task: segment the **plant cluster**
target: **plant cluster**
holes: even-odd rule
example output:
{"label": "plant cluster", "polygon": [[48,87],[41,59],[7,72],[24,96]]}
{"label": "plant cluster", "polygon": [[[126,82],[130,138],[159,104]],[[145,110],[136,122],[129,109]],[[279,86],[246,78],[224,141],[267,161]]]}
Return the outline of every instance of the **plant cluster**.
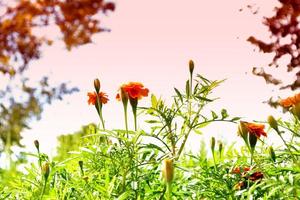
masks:
{"label": "plant cluster", "polygon": [[[200,75],[194,75],[194,61],[189,61],[189,77],[185,84],[184,90],[174,88],[175,94],[170,105],[152,93],[150,106],[139,106],[139,102],[149,95],[149,89],[139,82],[129,82],[120,86],[116,99],[123,103],[124,123],[124,129],[106,130],[103,112],[109,101],[108,95],[103,91],[99,79],[94,80],[94,91],[88,93],[88,104],[93,105],[98,113],[101,126],[88,128],[72,136],[61,137],[60,155],[52,160],[40,151],[39,141],[34,142],[37,152],[29,155],[37,157],[37,163],[26,167],[26,172],[3,170],[0,174],[5,184],[0,185],[0,199],[116,199],[120,200],[131,199],[281,199],[297,199],[300,195],[299,129],[300,109],[300,101],[299,94],[283,99],[278,102],[291,116],[291,120],[275,119],[272,115],[264,122],[247,122],[238,117],[230,117],[224,108],[220,112],[212,111],[207,115],[207,106],[217,99],[211,96],[211,92],[224,81],[212,81]],[[238,135],[245,145],[237,149],[211,137],[208,149],[204,142],[199,141],[200,148],[199,152],[187,150],[188,139],[194,134],[203,134],[203,128],[214,122],[229,123],[237,127]],[[282,146],[278,147],[268,146],[269,141],[277,135],[282,141]],[[140,114],[145,117],[150,130],[139,126]],[[128,105],[130,105],[134,120],[132,127],[128,120]],[[63,148],[68,149],[68,156]]]}

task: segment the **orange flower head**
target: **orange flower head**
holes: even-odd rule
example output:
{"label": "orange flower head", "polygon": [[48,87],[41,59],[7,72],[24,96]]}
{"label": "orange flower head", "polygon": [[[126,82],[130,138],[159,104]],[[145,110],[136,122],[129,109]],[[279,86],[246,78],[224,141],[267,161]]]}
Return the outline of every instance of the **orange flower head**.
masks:
{"label": "orange flower head", "polygon": [[[96,105],[97,101],[97,93],[95,92],[88,92],[87,97],[88,95],[89,100],[88,98],[88,104]],[[106,104],[108,101],[109,100],[107,94],[103,92],[99,92],[98,94],[99,98],[99,100],[102,104]]]}
{"label": "orange flower head", "polygon": [[240,167],[236,167],[232,169],[231,173],[234,174],[240,174],[250,171],[250,167],[242,167],[244,168]]}
{"label": "orange flower head", "polygon": [[254,173],[250,175],[249,180],[254,181],[256,181],[262,179],[264,177],[263,173],[258,171],[259,172],[254,172]]}
{"label": "orange flower head", "polygon": [[144,97],[148,96],[149,90],[148,88],[144,88],[143,84],[142,84],[138,82],[129,82],[128,84],[124,84],[121,86],[121,90],[122,90],[128,94],[129,98],[136,99],[142,99],[140,98]]}
{"label": "orange flower head", "polygon": [[281,99],[279,102],[280,105],[285,108],[290,108],[290,107],[295,105],[300,102],[300,93],[299,93],[295,95],[290,97],[284,98],[286,99]]}
{"label": "orange flower head", "polygon": [[260,137],[262,134],[263,136],[267,137],[267,135],[265,131],[264,132],[264,127],[266,127],[262,124],[251,123],[247,123],[247,126],[246,124],[249,133],[252,134],[254,134],[257,138],[261,138]]}

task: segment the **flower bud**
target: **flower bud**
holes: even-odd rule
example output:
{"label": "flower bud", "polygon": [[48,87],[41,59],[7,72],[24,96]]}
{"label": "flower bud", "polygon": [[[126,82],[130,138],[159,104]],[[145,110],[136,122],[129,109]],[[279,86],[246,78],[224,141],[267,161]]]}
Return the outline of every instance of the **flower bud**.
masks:
{"label": "flower bud", "polygon": [[34,144],[37,150],[39,151],[39,141],[38,140],[34,140]]}
{"label": "flower bud", "polygon": [[257,138],[258,139],[256,135],[254,134],[249,134],[249,142],[251,149],[252,153],[253,153],[257,142]]}
{"label": "flower bud", "polygon": [[223,143],[221,142],[219,142],[219,154],[221,155],[223,148]]}
{"label": "flower bud", "polygon": [[239,125],[238,126],[238,135],[242,137],[246,142],[248,142],[247,138],[248,134],[247,122],[240,121]]}
{"label": "flower bud", "polygon": [[190,60],[189,63],[189,68],[190,74],[193,74],[194,68],[194,64],[193,60]]}
{"label": "flower bud", "polygon": [[278,124],[274,117],[271,115],[270,115],[267,120],[271,128],[275,129],[274,130],[278,131]]}
{"label": "flower bud", "polygon": [[98,78],[97,77],[94,81],[94,87],[97,93],[99,93],[100,89],[100,82]]}
{"label": "flower bud", "polygon": [[271,159],[272,159],[273,162],[276,162],[276,155],[272,146],[271,145],[268,149],[269,154]]}
{"label": "flower bud", "polygon": [[292,112],[300,121],[300,103],[298,103],[292,107]]}
{"label": "flower bud", "polygon": [[163,162],[162,174],[164,179],[167,183],[171,183],[174,177],[174,171],[173,160],[169,159],[165,159]]}
{"label": "flower bud", "polygon": [[214,152],[215,146],[215,138],[213,136],[211,139],[211,148],[212,152]]}
{"label": "flower bud", "polygon": [[42,167],[42,175],[44,176],[45,180],[47,180],[49,176],[50,172],[50,167],[48,162],[47,162],[43,164]]}
{"label": "flower bud", "polygon": [[122,87],[120,90],[120,91],[122,103],[123,103],[125,107],[125,104],[127,107],[128,99],[129,99],[128,94]]}

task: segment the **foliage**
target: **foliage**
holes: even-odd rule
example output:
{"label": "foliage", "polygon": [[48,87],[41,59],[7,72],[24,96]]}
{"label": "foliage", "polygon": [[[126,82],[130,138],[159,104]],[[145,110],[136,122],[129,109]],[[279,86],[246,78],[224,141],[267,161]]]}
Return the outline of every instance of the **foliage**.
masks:
{"label": "foliage", "polygon": [[58,136],[57,140],[58,140],[57,150],[57,154],[54,159],[55,160],[59,160],[61,161],[66,159],[70,157],[69,151],[70,152],[75,151],[79,151],[80,146],[83,146],[89,139],[89,137],[84,137],[86,136],[94,133],[97,128],[98,127],[94,124],[88,124],[90,125],[83,126],[81,129],[81,130],[71,134],[66,134]]}
{"label": "foliage", "polygon": [[264,41],[260,40],[253,36],[249,37],[248,41],[259,48],[263,53],[270,53],[274,54],[272,62],[271,61],[270,66],[278,67],[278,61],[286,57],[289,59],[287,66],[287,71],[295,73],[295,81],[287,85],[283,85],[281,80],[275,78],[270,74],[265,72],[264,68],[253,68],[253,73],[264,78],[267,83],[271,83],[275,85],[282,85],[281,89],[289,88],[295,90],[300,87],[300,71],[296,69],[300,68],[300,56],[299,51],[300,47],[299,45],[300,37],[299,20],[300,2],[297,0],[278,0],[281,6],[275,7],[275,12],[273,16],[264,18],[264,24],[268,29],[270,33],[270,41]]}
{"label": "foliage", "polygon": [[[292,118],[288,120],[268,118],[270,127],[267,138],[263,138],[257,133],[262,133],[264,126],[251,123],[241,122],[239,128],[240,140],[245,139],[245,146],[237,148],[212,138],[209,146],[203,142],[199,142],[200,148],[199,152],[192,152],[186,149],[186,142],[191,134],[202,134],[201,130],[206,126],[214,122],[228,122],[236,125],[240,118],[230,117],[225,108],[219,112],[207,110],[207,105],[211,103],[216,99],[211,96],[212,90],[222,82],[211,81],[198,74],[194,80],[192,71],[190,78],[186,83],[185,90],[175,89],[175,94],[170,106],[161,99],[151,95],[151,107],[139,107],[138,112],[146,116],[146,121],[150,127],[149,131],[143,128],[134,131],[127,128],[123,130],[106,130],[93,126],[85,127],[76,134],[59,137],[60,144],[57,158],[53,160],[46,155],[39,151],[39,146],[36,141],[37,153],[27,154],[36,157],[36,162],[25,168],[25,172],[3,170],[0,174],[6,184],[0,186],[0,199],[116,199],[120,200],[131,199],[296,199],[300,196],[299,129],[299,119],[295,107],[300,106],[297,102],[289,110]],[[274,148],[267,146],[267,140],[271,140],[270,131],[281,137],[283,146]],[[256,136],[255,144],[251,143]],[[249,125],[253,129],[246,129]]]}

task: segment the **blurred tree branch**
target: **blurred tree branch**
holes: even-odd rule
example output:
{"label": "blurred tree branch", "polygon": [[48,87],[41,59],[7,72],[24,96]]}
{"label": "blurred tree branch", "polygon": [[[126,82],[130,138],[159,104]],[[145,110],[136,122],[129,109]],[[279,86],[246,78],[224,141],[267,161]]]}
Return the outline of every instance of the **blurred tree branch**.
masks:
{"label": "blurred tree branch", "polygon": [[263,53],[273,53],[274,55],[273,59],[269,66],[279,67],[278,61],[284,58],[284,56],[288,56],[289,62],[286,67],[288,72],[294,73],[296,79],[291,83],[283,84],[281,80],[273,77],[273,75],[266,73],[262,68],[259,72],[257,68],[253,69],[253,74],[263,77],[266,81],[268,83],[281,86],[280,89],[288,89],[297,90],[300,86],[300,69],[299,71],[300,63],[300,26],[299,22],[300,12],[300,0],[277,0],[280,2],[280,6],[275,8],[275,14],[270,17],[265,17],[263,23],[267,27],[270,34],[270,41],[264,41],[252,36],[248,38],[248,41],[259,48]]}
{"label": "blurred tree branch", "polygon": [[65,94],[70,94],[79,90],[75,87],[68,87],[67,83],[61,83],[60,85],[53,87],[49,85],[48,77],[46,76],[34,85],[30,85],[23,72],[27,70],[31,61],[41,58],[42,53],[41,46],[50,45],[55,41],[49,38],[35,34],[35,29],[46,30],[47,27],[57,26],[61,35],[61,39],[68,50],[91,42],[94,34],[108,30],[100,26],[100,14],[105,14],[109,11],[114,11],[116,4],[102,0],[29,0],[11,1],[0,0],[0,76],[2,73],[3,78],[8,80],[7,85],[0,85],[0,138],[4,146],[10,148],[11,145],[17,145],[22,146],[20,143],[21,133],[25,128],[30,128],[29,122],[34,119],[40,119],[44,106],[51,103],[55,98],[61,100]]}

